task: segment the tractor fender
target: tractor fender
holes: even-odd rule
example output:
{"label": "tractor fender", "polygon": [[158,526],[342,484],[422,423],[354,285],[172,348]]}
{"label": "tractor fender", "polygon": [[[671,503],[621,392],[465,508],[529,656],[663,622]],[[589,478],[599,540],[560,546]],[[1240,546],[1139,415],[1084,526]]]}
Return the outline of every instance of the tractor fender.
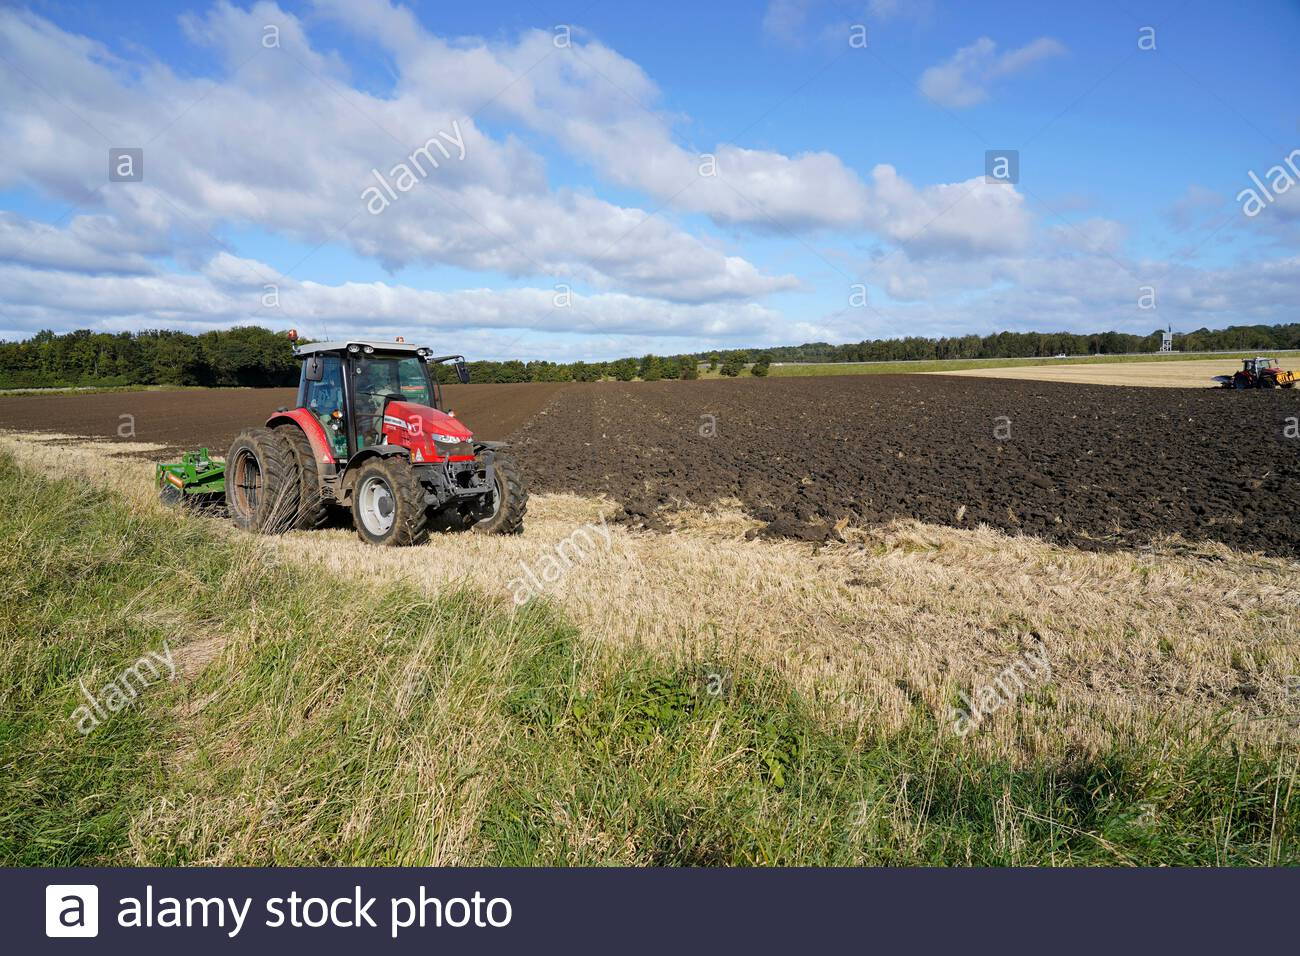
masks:
{"label": "tractor fender", "polygon": [[318,463],[334,466],[335,459],[328,439],[322,426],[315,416],[307,408],[299,408],[291,410],[279,411],[267,420],[266,427],[273,428],[279,425],[289,423],[295,424],[303,430],[311,446],[314,455]]}
{"label": "tractor fender", "polygon": [[375,458],[400,457],[409,461],[410,452],[405,446],[382,444],[368,447],[360,451],[349,459],[342,476],[341,489],[345,498],[350,495],[352,486],[359,468],[365,461]]}

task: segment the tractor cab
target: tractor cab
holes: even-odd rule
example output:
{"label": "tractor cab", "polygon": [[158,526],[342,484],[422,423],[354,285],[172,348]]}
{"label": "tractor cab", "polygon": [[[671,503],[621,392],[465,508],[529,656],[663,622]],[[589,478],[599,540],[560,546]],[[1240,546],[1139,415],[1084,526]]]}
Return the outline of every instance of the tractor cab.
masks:
{"label": "tractor cab", "polygon": [[1266,357],[1255,357],[1257,358],[1243,360],[1243,371],[1254,376],[1258,376],[1267,369],[1274,369],[1279,367],[1277,360]]}
{"label": "tractor cab", "polygon": [[[295,355],[302,363],[296,412],[308,414],[296,416],[311,435],[318,428],[334,463],[344,462],[366,449],[386,445],[409,447],[420,443],[410,441],[430,433],[468,443],[473,434],[444,410],[441,382],[435,370],[440,363],[453,361],[458,381],[468,382],[469,374],[462,355],[432,356],[429,349],[399,342],[356,341],[315,343],[295,348]],[[434,460],[443,457],[434,451]]]}

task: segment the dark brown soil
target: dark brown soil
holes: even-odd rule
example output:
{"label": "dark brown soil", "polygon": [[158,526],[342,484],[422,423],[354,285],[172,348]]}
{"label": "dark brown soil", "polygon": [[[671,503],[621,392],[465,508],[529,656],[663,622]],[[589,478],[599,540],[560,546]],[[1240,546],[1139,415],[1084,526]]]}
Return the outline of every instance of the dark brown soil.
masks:
{"label": "dark brown soil", "polygon": [[607,494],[624,503],[627,519],[654,527],[659,508],[736,497],[776,535],[825,540],[840,519],[864,526],[902,517],[967,527],[981,523],[1091,548],[1133,545],[1170,532],[1273,554],[1300,556],[1300,439],[1284,438],[1288,417],[1300,415],[1300,390],[1247,392],[1095,386],[952,377],[904,375],[577,385],[515,438],[533,489]]}
{"label": "dark brown soil", "polygon": [[[449,403],[481,438],[513,440],[533,490],[607,494],[624,504],[625,520],[655,529],[665,508],[738,497],[770,534],[822,541],[833,536],[836,522],[869,525],[901,517],[966,527],[981,523],[1087,547],[1131,546],[1174,531],[1192,540],[1218,540],[1242,550],[1300,557],[1300,439],[1283,437],[1290,416],[1300,416],[1300,390],[1247,392],[1116,387],[954,377],[904,375],[579,385],[475,385],[448,389]],[[42,430],[224,451],[238,431],[295,399],[293,390],[194,390],[0,398],[0,428]],[[135,435],[117,430],[133,415]]]}
{"label": "dark brown soil", "polygon": [[[277,407],[295,405],[296,389],[197,389],[172,391],[109,392],[92,394],[0,396],[0,428],[64,433],[164,445],[173,450],[205,446],[222,455],[242,428],[262,424]],[[450,386],[445,389],[446,403],[479,437],[488,440],[503,440],[566,388],[564,384],[535,384]]]}

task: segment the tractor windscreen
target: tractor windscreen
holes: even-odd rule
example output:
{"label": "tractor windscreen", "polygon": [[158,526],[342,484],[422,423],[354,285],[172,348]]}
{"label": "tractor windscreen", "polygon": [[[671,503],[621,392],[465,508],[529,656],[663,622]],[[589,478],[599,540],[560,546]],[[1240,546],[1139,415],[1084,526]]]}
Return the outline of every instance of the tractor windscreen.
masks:
{"label": "tractor windscreen", "polygon": [[382,399],[392,398],[429,406],[434,404],[427,375],[422,361],[415,357],[391,357],[367,355],[357,358],[356,390],[360,398]]}

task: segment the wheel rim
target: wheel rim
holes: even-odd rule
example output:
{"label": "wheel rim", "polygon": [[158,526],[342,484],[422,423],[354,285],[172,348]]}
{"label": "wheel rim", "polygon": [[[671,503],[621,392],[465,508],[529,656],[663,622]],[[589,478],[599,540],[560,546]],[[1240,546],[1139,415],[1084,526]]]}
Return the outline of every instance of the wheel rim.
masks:
{"label": "wheel rim", "polygon": [[253,514],[256,510],[261,497],[262,477],[258,460],[252,452],[246,449],[237,454],[234,471],[234,486],[237,508],[246,514]]}
{"label": "wheel rim", "polygon": [[487,520],[495,519],[500,512],[503,499],[506,492],[506,486],[499,469],[494,472],[494,490],[492,508]]}
{"label": "wheel rim", "polygon": [[358,513],[365,529],[373,535],[380,536],[386,535],[393,527],[395,516],[395,498],[386,481],[377,476],[371,476],[364,480],[358,493]]}

